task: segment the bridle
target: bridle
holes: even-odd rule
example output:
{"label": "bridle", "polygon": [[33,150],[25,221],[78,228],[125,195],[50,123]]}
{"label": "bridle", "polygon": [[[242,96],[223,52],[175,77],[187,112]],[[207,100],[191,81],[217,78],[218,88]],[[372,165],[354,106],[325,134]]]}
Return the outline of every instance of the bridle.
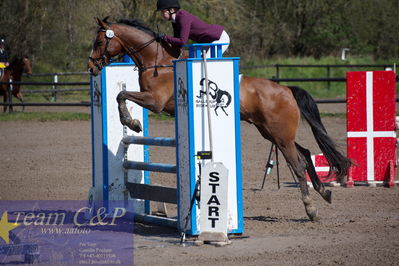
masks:
{"label": "bridle", "polygon": [[[89,60],[93,62],[96,67],[101,71],[103,67],[103,63],[105,62],[106,56],[107,51],[108,53],[108,48],[110,40],[111,39],[106,36],[106,44],[105,48],[99,58],[94,58],[90,56],[89,55]],[[106,32],[106,30],[104,29],[100,29],[99,32]]]}
{"label": "bridle", "polygon": [[[138,48],[130,47],[126,47],[123,42],[115,33],[112,29],[100,29],[99,32],[105,32],[105,36],[106,42],[105,47],[101,55],[97,58],[89,57],[89,60],[93,62],[96,67],[101,71],[105,62],[108,52],[108,48],[111,38],[117,40],[125,50],[130,57],[135,59],[136,66],[139,70],[141,72],[154,68],[156,69],[159,67],[173,67],[173,65],[157,65],[156,63],[152,66],[145,66],[144,61],[140,53],[142,50],[151,44],[156,41],[156,38],[152,38],[152,39],[142,44]],[[156,61],[158,54],[158,48],[157,53],[155,59]]]}

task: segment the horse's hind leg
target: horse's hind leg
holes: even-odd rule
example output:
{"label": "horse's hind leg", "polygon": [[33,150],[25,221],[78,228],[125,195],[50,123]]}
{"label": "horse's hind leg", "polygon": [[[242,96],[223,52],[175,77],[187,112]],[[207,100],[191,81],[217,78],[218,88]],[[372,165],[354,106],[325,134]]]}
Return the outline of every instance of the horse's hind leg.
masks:
{"label": "horse's hind leg", "polygon": [[294,172],[299,182],[301,192],[302,196],[302,200],[304,204],[306,212],[310,220],[314,221],[318,220],[316,207],[313,206],[313,202],[310,196],[307,184],[306,177],[306,162],[296,148],[293,140],[288,143],[282,143],[277,141],[277,145],[283,154],[287,162]]}
{"label": "horse's hind leg", "polygon": [[[307,165],[306,160],[302,154],[298,151],[295,144],[294,137],[292,134],[283,134],[289,131],[277,131],[270,133],[267,128],[265,124],[255,124],[259,131],[265,139],[268,139],[274,142],[282,153],[286,160],[288,164],[294,172],[299,182],[302,198],[303,203],[305,207],[305,210],[310,220],[314,221],[318,221],[317,213],[317,209],[313,206],[313,202],[310,196],[307,184],[306,177],[306,167]],[[296,130],[290,130],[294,132]]]}
{"label": "horse's hind leg", "polygon": [[[7,104],[8,102],[8,92],[7,90],[8,89],[4,90],[3,100],[4,104]],[[3,109],[4,114],[7,110],[7,105],[4,105],[3,108]]]}
{"label": "horse's hind leg", "polygon": [[320,181],[315,170],[311,157],[310,151],[306,149],[299,145],[299,144],[295,143],[297,149],[304,157],[307,163],[307,167],[306,168],[309,175],[314,188],[327,202],[331,203],[332,201],[332,193],[330,190],[326,190],[324,186]]}
{"label": "horse's hind leg", "polygon": [[[7,103],[10,102],[8,103],[12,103],[12,99],[13,95],[12,90],[7,90]],[[9,112],[13,112],[14,111],[13,109],[13,105],[9,105]],[[10,89],[9,87],[8,89]]]}

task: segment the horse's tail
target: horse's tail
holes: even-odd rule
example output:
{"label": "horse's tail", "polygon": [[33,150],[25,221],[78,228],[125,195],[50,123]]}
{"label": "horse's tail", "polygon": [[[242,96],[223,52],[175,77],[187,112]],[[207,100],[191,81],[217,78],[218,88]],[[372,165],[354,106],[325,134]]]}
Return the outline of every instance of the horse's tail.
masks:
{"label": "horse's tail", "polygon": [[351,161],[340,152],[337,148],[333,140],[329,136],[321,120],[319,110],[314,100],[308,92],[298,87],[294,86],[289,86],[296,100],[302,115],[310,125],[315,138],[317,143],[328,162],[331,170],[336,171],[338,181],[341,180],[344,176],[348,174],[349,167],[352,165]]}

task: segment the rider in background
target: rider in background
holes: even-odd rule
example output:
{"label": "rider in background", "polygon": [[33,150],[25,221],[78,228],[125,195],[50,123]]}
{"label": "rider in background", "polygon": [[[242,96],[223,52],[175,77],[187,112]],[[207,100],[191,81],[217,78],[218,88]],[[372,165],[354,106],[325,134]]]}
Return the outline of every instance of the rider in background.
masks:
{"label": "rider in background", "polygon": [[5,39],[4,37],[0,37],[0,79],[2,78],[4,73],[4,69],[9,66],[9,64],[8,51],[6,50]]}
{"label": "rider in background", "polygon": [[5,39],[4,37],[0,37],[0,67],[3,68],[7,67],[9,66],[9,62],[8,51],[6,50]]}
{"label": "rider in background", "polygon": [[[162,17],[166,20],[172,22],[174,33],[174,37],[159,33],[156,37],[158,41],[163,40],[174,46],[179,47],[179,48],[186,44],[189,39],[190,39],[198,43],[230,43],[230,39],[223,26],[206,23],[190,13],[180,8],[179,0],[157,0],[157,11],[160,11]],[[223,54],[227,49],[228,45],[223,45],[222,50]]]}

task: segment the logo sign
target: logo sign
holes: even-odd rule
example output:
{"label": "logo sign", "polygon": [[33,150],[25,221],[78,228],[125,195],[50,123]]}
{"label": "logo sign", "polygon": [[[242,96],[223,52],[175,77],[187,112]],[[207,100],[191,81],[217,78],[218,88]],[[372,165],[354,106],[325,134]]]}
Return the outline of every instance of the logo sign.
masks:
{"label": "logo sign", "polygon": [[[218,112],[216,111],[220,108],[227,117],[229,115],[228,114],[225,109],[231,104],[232,98],[229,92],[221,89],[219,87],[216,83],[210,80],[208,80],[209,93],[210,98],[211,108],[214,108],[215,115],[218,116]],[[204,86],[202,87],[204,88],[199,90],[199,95],[196,96],[197,100],[196,101],[197,107],[202,107],[206,106],[206,93],[205,78],[203,78],[200,82],[200,86]]]}
{"label": "logo sign", "polygon": [[201,190],[200,213],[200,228],[202,232],[221,232],[227,234],[227,228],[228,220],[227,222],[228,199],[228,169],[221,163],[214,163],[210,162],[203,167],[201,177]]}

